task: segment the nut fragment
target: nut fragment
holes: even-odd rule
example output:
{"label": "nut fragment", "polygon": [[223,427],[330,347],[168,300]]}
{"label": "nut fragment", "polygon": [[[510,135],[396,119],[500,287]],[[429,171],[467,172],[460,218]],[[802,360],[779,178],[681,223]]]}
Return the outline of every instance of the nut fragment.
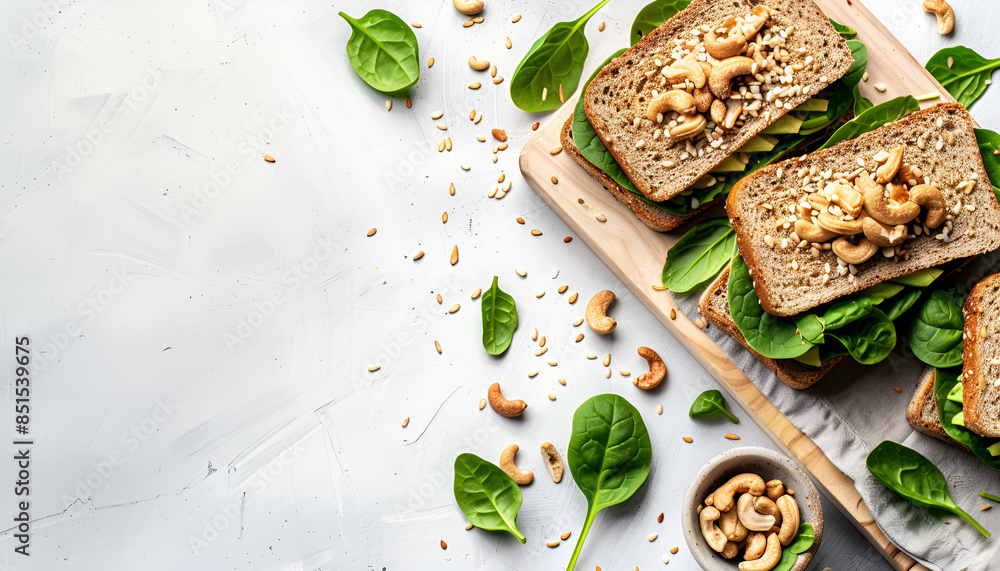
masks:
{"label": "nut fragment", "polygon": [[689,80],[695,88],[703,88],[706,84],[707,78],[703,68],[698,61],[696,53],[692,53],[671,65],[661,72],[668,82],[672,84],[682,83]]}
{"label": "nut fragment", "polygon": [[862,227],[866,238],[876,247],[889,247],[899,245],[906,239],[908,232],[906,224],[899,224],[892,226],[882,223],[871,217],[867,217],[863,219]]}
{"label": "nut fragment", "polygon": [[782,481],[778,479],[774,479],[766,482],[766,496],[773,501],[775,501],[785,493],[785,489]]}
{"label": "nut fragment", "polygon": [[481,71],[485,70],[490,67],[490,62],[487,60],[479,60],[473,55],[468,58],[468,63],[474,70]]}
{"label": "nut fragment", "polygon": [[922,6],[925,12],[936,14],[938,26],[938,33],[945,36],[953,30],[955,23],[955,15],[953,10],[946,0],[924,0]]}
{"label": "nut fragment", "polygon": [[838,234],[824,228],[805,219],[797,219],[794,225],[794,229],[797,236],[801,239],[816,243],[822,243],[838,236]]}
{"label": "nut fragment", "polygon": [[877,168],[875,182],[878,184],[886,184],[894,178],[898,172],[902,162],[902,158],[904,147],[901,145],[894,148],[889,152],[889,156],[884,164]]}
{"label": "nut fragment", "polygon": [[752,59],[742,56],[734,56],[721,61],[713,68],[711,75],[708,80],[708,84],[712,92],[717,98],[725,100],[729,98],[731,91],[731,81],[741,75],[746,75],[751,73],[755,63]]}
{"label": "nut fragment", "polygon": [[563,461],[560,454],[554,445],[550,442],[544,442],[541,446],[541,452],[543,457],[543,461],[548,472],[554,483],[560,483],[564,469]]}
{"label": "nut fragment", "polygon": [[724,511],[730,510],[735,504],[733,496],[738,493],[748,493],[754,496],[762,496],[766,488],[764,480],[758,475],[751,473],[744,473],[733,477],[712,494],[713,504],[716,507]]}
{"label": "nut fragment", "polygon": [[683,140],[694,136],[703,131],[707,125],[707,121],[703,115],[697,114],[693,115],[684,115],[685,121],[678,125],[669,129],[669,133],[672,138],[679,140]]}
{"label": "nut fragment", "polygon": [[[615,294],[609,290],[604,290],[594,295],[588,303],[586,311],[586,320],[591,329],[597,333],[602,334],[608,334],[615,330],[616,321],[605,314],[611,303],[615,300]],[[570,299],[572,303],[576,299]]]}
{"label": "nut fragment", "polygon": [[741,32],[735,31],[726,37],[720,39],[715,30],[711,30],[705,35],[704,40],[705,48],[709,55],[718,60],[723,60],[740,54],[746,46],[746,39]]}
{"label": "nut fragment", "polygon": [[927,214],[924,220],[924,224],[929,228],[933,229],[938,227],[944,222],[945,210],[945,204],[943,196],[940,190],[936,187],[926,184],[921,184],[914,187],[910,190],[910,200],[919,205],[927,208]]}
{"label": "nut fragment", "polygon": [[866,238],[862,238],[857,244],[853,244],[846,236],[839,238],[833,242],[832,247],[833,252],[841,259],[850,264],[859,264],[869,259],[877,253],[880,247]]}
{"label": "nut fragment", "polygon": [[453,0],[453,3],[456,9],[463,14],[468,15],[474,15],[480,13],[483,9],[485,5],[483,0]]}
{"label": "nut fragment", "polygon": [[670,111],[674,111],[683,115],[690,115],[696,112],[696,105],[694,97],[685,91],[681,90],[670,90],[660,94],[655,98],[650,101],[647,110],[647,118],[651,121],[656,122],[658,114],[664,114]]}
{"label": "nut fragment", "polygon": [[520,447],[516,444],[511,444],[504,449],[501,455],[498,465],[503,470],[519,485],[525,485],[531,483],[533,479],[533,474],[530,470],[524,469],[519,469],[514,462],[514,457]]}
{"label": "nut fragment", "polygon": [[516,417],[521,415],[528,405],[522,400],[509,400],[504,397],[501,392],[499,383],[495,382],[489,387],[488,394],[488,401],[492,409],[503,417]]}
{"label": "nut fragment", "polygon": [[701,510],[699,517],[700,525],[702,533],[710,547],[715,551],[721,553],[728,543],[728,539],[715,523],[721,516],[721,512],[716,508],[711,505]]}
{"label": "nut fragment", "polygon": [[857,234],[862,232],[862,220],[844,220],[827,212],[821,212],[816,219],[819,226],[824,229],[840,235],[850,235]]}
{"label": "nut fragment", "polygon": [[655,351],[648,347],[638,347],[637,353],[646,360],[649,366],[649,372],[638,376],[633,379],[633,384],[641,389],[647,390],[652,389],[659,385],[665,376],[666,372],[666,368],[662,359]]}

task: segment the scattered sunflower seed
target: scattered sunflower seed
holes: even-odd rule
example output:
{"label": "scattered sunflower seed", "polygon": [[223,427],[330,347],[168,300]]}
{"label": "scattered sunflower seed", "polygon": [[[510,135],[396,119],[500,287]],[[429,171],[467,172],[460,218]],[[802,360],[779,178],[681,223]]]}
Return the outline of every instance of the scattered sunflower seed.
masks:
{"label": "scattered sunflower seed", "polygon": [[570,243],[573,239],[572,237],[568,236],[563,238],[564,243]]}
{"label": "scattered sunflower seed", "polygon": [[434,343],[437,351],[440,355],[442,352],[442,348],[440,344],[436,339]]}
{"label": "scattered sunflower seed", "polygon": [[549,150],[550,154],[551,155],[558,155],[563,149],[560,145],[559,147],[555,147]]}
{"label": "scattered sunflower seed", "polygon": [[541,236],[542,234],[542,232],[541,231],[536,229],[532,229],[530,233],[534,236]]}
{"label": "scattered sunflower seed", "polygon": [[521,14],[517,14],[511,19],[512,23],[517,23],[521,18]]}
{"label": "scattered sunflower seed", "polygon": [[[560,545],[560,541],[549,541],[545,544],[549,547],[556,547]],[[553,401],[554,399],[554,395],[550,395]]]}
{"label": "scattered sunflower seed", "polygon": [[543,347],[536,351],[535,352],[535,357],[540,356],[548,351],[548,347]]}
{"label": "scattered sunflower seed", "polygon": [[386,99],[385,105],[387,112],[390,111],[391,111],[392,105],[392,101],[393,100],[389,99],[387,101]]}
{"label": "scattered sunflower seed", "polygon": [[529,372],[528,375],[529,378],[533,378],[538,375],[539,372],[537,370],[533,370]]}
{"label": "scattered sunflower seed", "polygon": [[568,290],[568,285],[563,285],[559,287],[557,291],[561,294]]}
{"label": "scattered sunflower seed", "polygon": [[468,523],[465,527],[465,530],[470,530],[474,527],[472,523]]}
{"label": "scattered sunflower seed", "polygon": [[656,410],[658,415],[662,415],[663,413],[663,408],[662,404],[659,404]]}
{"label": "scattered sunflower seed", "polygon": [[647,538],[649,542],[655,541],[658,537],[658,534],[656,533],[651,533]]}
{"label": "scattered sunflower seed", "polygon": [[538,339],[538,332],[536,326],[532,328],[531,336],[531,340],[533,341],[537,341]]}
{"label": "scattered sunflower seed", "polygon": [[382,367],[379,365],[371,365],[367,368],[369,372],[373,372],[377,371]]}
{"label": "scattered sunflower seed", "polygon": [[452,314],[456,312],[460,309],[460,304],[454,304],[449,310],[449,314]]}
{"label": "scattered sunflower seed", "polygon": [[574,304],[576,301],[578,297],[578,293],[572,293],[568,300],[570,304]]}
{"label": "scattered sunflower seed", "polygon": [[481,399],[479,403],[479,410],[483,410],[485,407],[487,403],[486,399],[484,398],[485,399]]}
{"label": "scattered sunflower seed", "polygon": [[725,438],[731,440],[740,440],[739,436],[735,434],[730,433],[725,435]]}
{"label": "scattered sunflower seed", "polygon": [[549,400],[554,401],[555,401],[557,397],[556,396],[554,393],[549,393],[548,396]]}
{"label": "scattered sunflower seed", "polygon": [[427,65],[429,69],[431,67],[434,65],[435,60],[433,57],[429,58]]}
{"label": "scattered sunflower seed", "polygon": [[475,300],[479,297],[482,291],[481,288],[477,288],[477,289],[473,291],[471,295],[471,299]]}
{"label": "scattered sunflower seed", "polygon": [[596,354],[592,353],[589,353],[585,355],[588,360],[596,360],[598,356]]}
{"label": "scattered sunflower seed", "polygon": [[526,277],[527,273],[525,269],[522,267],[516,267],[514,271],[515,271],[515,273],[521,277]]}
{"label": "scattered sunflower seed", "polygon": [[562,385],[565,386],[566,384],[566,379],[561,377],[556,380]]}
{"label": "scattered sunflower seed", "polygon": [[413,254],[412,259],[414,261],[421,259],[424,255],[424,251],[422,250],[418,250]]}
{"label": "scattered sunflower seed", "polygon": [[505,45],[507,49],[511,49],[512,47],[512,43],[509,37],[506,37],[505,44]]}
{"label": "scattered sunflower seed", "polygon": [[542,290],[538,292],[535,295],[536,298],[540,298],[544,296],[546,291]]}
{"label": "scattered sunflower seed", "polygon": [[469,88],[475,90],[480,88],[481,87],[481,83],[479,82],[474,82],[468,86]]}
{"label": "scattered sunflower seed", "polygon": [[571,532],[564,532],[560,537],[561,539],[565,541],[566,540],[571,536]]}
{"label": "scattered sunflower seed", "polygon": [[687,443],[691,443],[693,442],[693,438],[686,436],[682,439]]}
{"label": "scattered sunflower seed", "polygon": [[275,160],[271,155],[265,154],[264,157],[264,159],[266,162],[273,163],[275,162]]}
{"label": "scattered sunflower seed", "polygon": [[401,426],[401,427],[405,428],[408,424],[410,419],[410,417],[407,417],[402,421]]}
{"label": "scattered sunflower seed", "polygon": [[418,29],[423,27],[422,26],[419,22],[413,21],[415,22],[411,22],[411,26]]}
{"label": "scattered sunflower seed", "polygon": [[370,237],[376,234],[377,230],[377,229],[373,227],[367,232],[367,236]]}
{"label": "scattered sunflower seed", "polygon": [[453,248],[450,258],[450,264],[453,265],[457,264],[459,256],[458,253],[458,248],[456,244]]}
{"label": "scattered sunflower seed", "polygon": [[576,337],[575,342],[579,343],[581,341],[584,339],[585,335],[581,333]]}
{"label": "scattered sunflower seed", "polygon": [[584,320],[584,318],[582,317],[580,317],[573,322],[573,326],[576,327],[580,325],[581,325]]}

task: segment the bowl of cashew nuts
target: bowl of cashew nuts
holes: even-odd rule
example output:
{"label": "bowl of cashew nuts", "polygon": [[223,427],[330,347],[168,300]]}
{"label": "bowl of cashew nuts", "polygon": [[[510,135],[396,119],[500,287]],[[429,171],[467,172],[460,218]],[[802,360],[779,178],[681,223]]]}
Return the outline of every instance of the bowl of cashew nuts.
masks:
{"label": "bowl of cashew nuts", "polygon": [[821,497],[805,473],[785,456],[772,450],[758,447],[741,447],[724,452],[707,463],[696,476],[686,494],[682,516],[682,526],[687,544],[696,561],[705,571],[765,571],[775,568],[782,556],[782,551],[794,541],[802,523],[811,523],[816,537],[811,547],[797,556],[792,571],[804,571],[821,543],[823,527],[823,517]]}

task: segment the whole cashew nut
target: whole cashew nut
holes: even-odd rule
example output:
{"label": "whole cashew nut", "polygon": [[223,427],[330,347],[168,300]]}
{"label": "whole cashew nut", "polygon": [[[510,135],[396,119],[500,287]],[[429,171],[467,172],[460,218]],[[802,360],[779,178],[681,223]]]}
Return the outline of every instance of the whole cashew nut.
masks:
{"label": "whole cashew nut", "polygon": [[700,525],[702,533],[708,544],[714,551],[722,553],[728,543],[728,539],[714,522],[721,517],[721,512],[714,507],[709,506],[701,510],[699,517]]}
{"label": "whole cashew nut", "polygon": [[824,189],[824,195],[830,202],[840,207],[846,213],[855,218],[859,216],[862,210],[864,203],[864,197],[862,193],[849,186],[844,185],[837,183],[829,183]]}
{"label": "whole cashew nut", "polygon": [[942,35],[948,34],[953,30],[955,23],[955,15],[953,10],[949,4],[944,0],[924,0],[922,6],[925,12],[936,14],[938,26],[938,33]]}
{"label": "whole cashew nut", "polygon": [[714,29],[705,35],[704,40],[705,48],[709,55],[718,60],[723,60],[727,58],[740,55],[746,46],[746,37],[739,31],[731,32],[727,37],[719,38],[716,34]]}
{"label": "whole cashew nut", "polygon": [[822,228],[840,235],[854,235],[862,232],[862,219],[850,220],[843,220],[839,217],[833,215],[828,212],[821,212],[817,217],[817,224]]}
{"label": "whole cashew nut", "polygon": [[919,205],[911,201],[900,204],[885,197],[885,188],[871,180],[867,175],[861,174],[857,178],[859,188],[862,188],[864,195],[864,208],[868,215],[882,223],[892,225],[905,224],[911,221],[919,215],[920,209]]}
{"label": "whole cashew nut", "polygon": [[482,11],[484,7],[484,0],[453,0],[453,3],[456,9],[463,14],[468,15],[475,15]]}
{"label": "whole cashew nut", "polygon": [[709,86],[712,92],[717,98],[725,100],[731,95],[731,81],[739,76],[749,74],[754,71],[755,63],[753,59],[742,56],[734,56],[721,61],[714,67],[708,81]]}
{"label": "whole cashew nut", "polygon": [[683,140],[696,135],[705,129],[707,122],[704,116],[699,114],[692,115],[684,115],[685,121],[670,129],[669,133],[671,137],[677,140]]}
{"label": "whole cashew nut", "polygon": [[785,493],[785,489],[782,481],[778,479],[774,479],[766,482],[766,496],[773,501],[775,501]]}
{"label": "whole cashew nut", "polygon": [[758,532],[753,532],[748,535],[746,542],[746,549],[744,553],[744,559],[750,561],[758,559],[764,554],[766,546],[766,537],[764,533]]}
{"label": "whole cashew nut", "polygon": [[734,542],[739,542],[746,538],[749,531],[741,521],[736,510],[730,510],[726,512],[722,512],[718,521],[718,525],[720,529],[729,541]]}
{"label": "whole cashew nut", "polygon": [[744,473],[733,477],[712,494],[714,507],[722,511],[729,511],[735,504],[733,496],[738,493],[748,493],[754,496],[762,496],[766,488],[764,480],[758,475],[751,473]]}
{"label": "whole cashew nut", "polygon": [[530,484],[533,480],[533,474],[530,470],[524,469],[519,469],[514,462],[514,457],[520,447],[516,444],[512,444],[503,449],[498,466],[505,472],[519,485],[525,485]]}
{"label": "whole cashew nut", "polygon": [[554,483],[560,483],[564,470],[564,464],[560,454],[554,445],[550,442],[544,442],[540,447],[544,463],[547,470]]}
{"label": "whole cashew nut", "polygon": [[695,88],[701,88],[705,86],[707,77],[702,67],[696,58],[698,54],[692,53],[661,71],[661,73],[669,83],[674,84],[682,83],[686,80],[690,80]]}
{"label": "whole cashew nut", "polygon": [[487,70],[490,66],[490,62],[487,60],[479,60],[474,56],[470,56],[468,60],[469,65],[475,70],[480,71]]}
{"label": "whole cashew nut", "polygon": [[649,368],[649,372],[641,374],[633,380],[633,384],[641,389],[647,390],[652,389],[659,385],[665,376],[666,372],[665,364],[660,356],[653,350],[647,347],[638,347],[637,353],[647,361]]}
{"label": "whole cashew nut", "polygon": [[915,203],[928,209],[924,222],[928,228],[937,228],[945,221],[945,203],[944,198],[940,190],[936,187],[926,184],[921,184],[914,187],[910,190],[910,200]]}
{"label": "whole cashew nut", "polygon": [[794,538],[798,532],[800,521],[799,507],[793,497],[786,494],[777,500],[776,504],[782,515],[782,521],[779,532],[777,536],[782,546],[787,546]]}
{"label": "whole cashew nut", "polygon": [[766,545],[763,555],[758,559],[750,561],[744,561],[739,564],[740,571],[768,571],[777,565],[781,558],[782,548],[777,535],[771,534],[767,536]]}
{"label": "whole cashew nut", "polygon": [[837,232],[832,232],[817,225],[806,219],[797,219],[794,225],[795,234],[800,238],[810,242],[821,243],[825,242],[838,236]]}
{"label": "whole cashew nut", "polygon": [[774,516],[758,513],[754,507],[754,496],[747,494],[742,494],[739,498],[736,511],[740,521],[748,530],[755,531],[765,531],[771,528],[777,522]]}
{"label": "whole cashew nut", "polygon": [[492,409],[497,413],[505,417],[516,417],[521,415],[528,405],[522,400],[508,400],[501,394],[500,385],[495,382],[489,387],[488,394],[488,401]]}
{"label": "whole cashew nut", "polygon": [[878,184],[884,184],[892,180],[897,174],[902,163],[902,159],[904,148],[903,146],[897,146],[890,151],[886,162],[877,169],[875,182]]}
{"label": "whole cashew nut", "polygon": [[[832,245],[833,252],[841,259],[850,264],[860,264],[869,259],[878,252],[879,247],[867,238],[862,238],[857,244],[853,244],[845,235],[834,241]],[[866,218],[868,221],[873,219]]]}
{"label": "whole cashew nut", "polygon": [[871,217],[866,217],[863,221],[862,225],[865,238],[873,243],[876,247],[889,247],[899,245],[906,239],[908,231],[906,224],[900,224],[893,226],[884,224]]}
{"label": "whole cashew nut", "polygon": [[775,526],[779,526],[782,519],[782,515],[775,502],[766,496],[754,497],[753,502],[754,510],[763,515],[772,516],[775,518]]}
{"label": "whole cashew nut", "polygon": [[656,122],[658,114],[664,114],[669,111],[674,111],[683,115],[689,115],[695,113],[696,109],[695,97],[685,91],[677,89],[672,89],[660,94],[655,99],[651,100],[647,109],[647,119]]}
{"label": "whole cashew nut", "polygon": [[616,325],[616,321],[605,314],[611,303],[615,300],[615,293],[609,290],[603,290],[594,295],[588,303],[586,310],[586,320],[591,329],[599,334],[608,334],[614,331]]}
{"label": "whole cashew nut", "polygon": [[726,559],[731,559],[735,557],[738,553],[740,549],[740,544],[737,542],[728,542],[725,547],[721,553],[722,557]]}

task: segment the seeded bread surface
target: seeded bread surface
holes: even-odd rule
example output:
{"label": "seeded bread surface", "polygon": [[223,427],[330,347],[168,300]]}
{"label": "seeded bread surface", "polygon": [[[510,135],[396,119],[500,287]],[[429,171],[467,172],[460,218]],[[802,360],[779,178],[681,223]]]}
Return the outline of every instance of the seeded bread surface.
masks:
{"label": "seeded bread surface", "polygon": [[701,315],[740,343],[769,369],[776,373],[779,379],[791,388],[799,390],[807,388],[819,381],[830,369],[845,357],[839,356],[831,359],[819,367],[811,366],[792,359],[773,359],[762,356],[751,348],[738,328],[730,313],[727,293],[728,289],[729,269],[728,266],[709,286],[702,295],[699,302],[699,308]]}
{"label": "seeded bread surface", "polygon": [[[767,166],[741,179],[729,194],[726,208],[737,235],[739,250],[753,277],[756,291],[764,310],[776,315],[791,316],[890,279],[957,259],[981,254],[1000,248],[1000,209],[982,162],[975,137],[973,120],[963,106],[948,102],[917,112],[887,126],[806,156]],[[852,284],[845,276],[822,283],[826,263],[836,269],[838,257],[829,250],[823,250],[817,260],[810,255],[810,248],[798,249],[791,238],[792,228],[784,229],[777,225],[790,212],[780,209],[789,203],[788,192],[803,185],[797,174],[801,168],[848,173],[860,168],[856,160],[860,157],[868,164],[875,164],[872,158],[878,151],[887,150],[904,144],[903,163],[919,166],[931,180],[939,182],[948,208],[954,207],[960,199],[963,206],[953,221],[952,242],[946,243],[926,234],[908,241],[909,258],[898,262],[876,253],[870,260],[856,266],[857,274]],[[954,189],[958,183],[975,176],[975,184],[967,195]],[[939,151],[935,148],[939,137],[947,137],[949,132],[954,135],[954,143],[945,143]],[[769,236],[775,240],[777,247],[770,248],[764,239]],[[925,149],[920,149],[917,143],[919,137],[926,138]],[[779,246],[787,237],[788,247]],[[940,117],[943,127],[936,127]],[[799,268],[793,269],[792,260]]]}
{"label": "seeded bread surface", "polygon": [[[1000,376],[1000,364],[990,364],[995,359],[1000,357],[1000,274],[994,274],[979,282],[967,297],[963,312],[965,317],[963,357],[963,408],[966,427],[980,435],[993,438],[1000,437],[1000,388],[995,385]],[[986,328],[986,338],[982,336],[983,328]]]}
{"label": "seeded bread surface", "polygon": [[[790,65],[798,64],[811,56],[823,66],[815,73],[811,67],[795,72],[796,82],[810,91],[784,100],[794,108],[845,74],[853,62],[849,47],[812,0],[727,0],[695,0],[684,9],[603,68],[585,92],[585,112],[599,136],[638,190],[653,201],[664,201],[680,193],[720,163],[730,154],[788,111],[767,104],[770,114],[748,119],[742,127],[731,130],[723,136],[722,148],[682,160],[687,145],[665,136],[653,141],[654,131],[662,126],[645,118],[653,89],[664,90],[660,83],[647,80],[644,72],[655,69],[654,59],[670,54],[675,39],[697,41],[690,31],[703,24],[714,25],[734,16],[747,14],[760,4],[773,9],[767,26],[794,27],[796,31],[787,39],[787,47],[793,56]],[[638,128],[632,125],[636,116],[641,118]],[[664,162],[673,162],[675,167],[663,168]],[[640,139],[645,145],[640,149],[635,146]],[[803,54],[794,50],[805,47]]]}
{"label": "seeded bread surface", "polygon": [[928,368],[915,390],[907,409],[906,417],[911,426],[918,431],[965,450],[969,448],[954,440],[947,434],[941,424],[939,410],[934,392],[935,380],[935,368]]}

